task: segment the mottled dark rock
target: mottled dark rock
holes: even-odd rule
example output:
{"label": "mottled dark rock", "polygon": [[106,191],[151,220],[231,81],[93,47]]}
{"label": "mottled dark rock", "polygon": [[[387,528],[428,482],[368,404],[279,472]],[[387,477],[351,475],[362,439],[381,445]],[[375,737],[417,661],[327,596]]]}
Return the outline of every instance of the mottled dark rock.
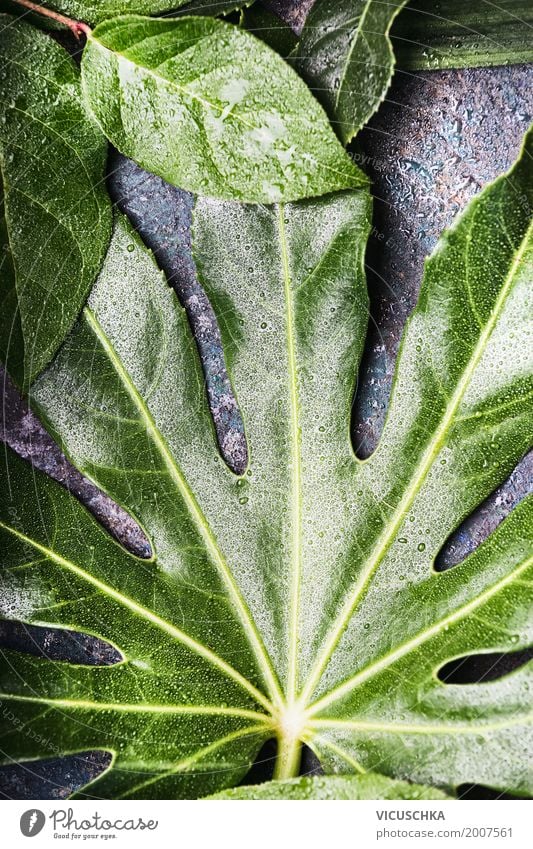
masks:
{"label": "mottled dark rock", "polygon": [[261,4],[277,15],[289,25],[295,33],[300,34],[304,24],[306,17],[316,0],[264,0]]}
{"label": "mottled dark rock", "polygon": [[353,147],[354,158],[372,178],[375,198],[374,227],[367,254],[369,288],[372,302],[369,340],[359,379],[359,387],[354,408],[354,443],[360,456],[367,457],[374,449],[383,425],[402,329],[417,300],[425,258],[433,249],[441,232],[484,185],[509,168],[518,153],[522,138],[533,117],[533,66],[515,66],[506,68],[416,73],[397,72],[384,103]]}
{"label": "mottled dark rock", "polygon": [[111,763],[111,755],[99,752],[88,752],[65,758],[55,758],[23,764],[3,767],[0,786],[0,799],[39,799],[60,800],[68,798],[76,787],[80,787],[92,780]]}
{"label": "mottled dark rock", "polygon": [[[442,231],[484,185],[509,168],[518,153],[522,138],[533,116],[533,69],[530,65],[513,67],[409,74],[398,71],[384,103],[353,147],[353,156],[372,178],[376,201],[372,234],[367,254],[368,281],[371,300],[371,321],[353,409],[353,442],[359,457],[368,457],[375,448],[382,430],[403,327],[418,298],[425,257],[432,251]],[[439,559],[441,569],[459,562],[485,538],[532,487],[533,455],[527,456],[510,477],[452,537]]]}
{"label": "mottled dark rock", "polygon": [[19,622],[0,620],[0,646],[4,649],[22,651],[35,656],[61,661],[67,659],[71,663],[93,666],[110,665],[122,661],[122,655],[110,644],[91,635],[60,629],[62,630],[29,625]]}
{"label": "mottled dark rock", "polygon": [[144,171],[134,163],[119,154],[111,155],[108,182],[112,198],[120,210],[127,215],[152,251],[187,312],[197,343],[204,371],[207,395],[221,452],[231,469],[241,475],[247,467],[247,450],[243,424],[227,375],[219,330],[214,313],[204,292],[198,281],[191,251],[191,217],[194,197],[189,193],[171,186],[161,179]]}
{"label": "mottled dark rock", "polygon": [[518,652],[514,652],[505,654],[491,653],[475,656],[475,664],[472,658],[464,657],[451,661],[442,668],[438,674],[439,679],[448,684],[467,684],[476,683],[481,679],[485,682],[496,680],[504,675],[513,671],[533,659],[533,648]]}
{"label": "mottled dark rock", "polygon": [[0,412],[0,439],[8,445],[22,457],[30,461],[34,467],[46,473],[70,490],[122,544],[139,557],[147,558],[151,556],[150,545],[137,523],[120,507],[83,476],[70,464],[54,441],[44,429],[37,418],[27,406],[0,365],[0,384],[2,391],[3,402]]}

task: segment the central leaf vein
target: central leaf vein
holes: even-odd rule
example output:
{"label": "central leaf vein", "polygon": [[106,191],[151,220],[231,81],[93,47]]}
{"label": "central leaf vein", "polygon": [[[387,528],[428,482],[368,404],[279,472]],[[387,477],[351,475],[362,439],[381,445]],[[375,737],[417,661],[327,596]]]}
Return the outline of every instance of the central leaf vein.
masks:
{"label": "central leaf vein", "polygon": [[290,596],[289,607],[289,646],[287,700],[290,705],[295,699],[298,683],[299,615],[299,604],[301,573],[301,546],[302,524],[301,493],[301,460],[297,361],[295,339],[294,311],[287,241],[285,229],[284,206],[280,204],[278,215],[286,312],[286,329],[288,360],[290,400],[290,444],[291,458],[290,462],[291,480],[290,496],[291,552]]}

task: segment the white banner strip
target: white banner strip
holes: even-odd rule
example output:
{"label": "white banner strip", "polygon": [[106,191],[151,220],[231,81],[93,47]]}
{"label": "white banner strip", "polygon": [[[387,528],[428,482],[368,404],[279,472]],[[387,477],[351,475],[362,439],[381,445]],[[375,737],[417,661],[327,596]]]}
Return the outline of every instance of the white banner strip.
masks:
{"label": "white banner strip", "polygon": [[113,801],[37,802],[5,801],[2,806],[2,822],[1,845],[7,849],[30,846],[34,849],[76,844],[80,845],[128,847],[192,847],[202,849],[282,849],[309,847],[368,849],[372,847],[395,849],[474,849],[479,846],[488,849],[529,849],[533,846],[531,801],[497,801],[393,802],[363,801],[247,802],[225,801]]}

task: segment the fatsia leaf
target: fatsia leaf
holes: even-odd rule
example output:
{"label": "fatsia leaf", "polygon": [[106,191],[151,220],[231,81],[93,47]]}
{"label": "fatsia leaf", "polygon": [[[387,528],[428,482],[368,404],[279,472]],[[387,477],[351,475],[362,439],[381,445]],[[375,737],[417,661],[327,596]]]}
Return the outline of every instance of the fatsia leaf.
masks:
{"label": "fatsia leaf", "polygon": [[72,326],[101,267],[111,232],[111,210],[103,183],[107,144],[105,138],[82,104],[78,69],[66,52],[48,37],[28,25],[0,14],[0,48],[2,52],[2,67],[0,71],[0,192],[3,188],[2,224],[10,257],[2,267],[2,331],[0,353],[17,381],[25,387],[46,366]]}
{"label": "fatsia leaf", "polygon": [[[280,687],[263,645],[268,641],[283,677],[287,650],[287,586],[290,579],[290,541],[283,538],[290,496],[291,433],[289,407],[283,276],[285,239],[296,260],[306,254],[307,292],[314,291],[323,314],[314,320],[316,339],[345,313],[339,328],[351,354],[338,360],[346,375],[332,390],[331,405],[338,399],[347,410],[351,388],[351,362],[358,357],[367,315],[361,262],[369,224],[369,200],[366,193],[352,193],[288,208],[282,220],[277,210],[258,209],[250,220],[262,244],[270,248],[264,295],[262,316],[246,331],[258,336],[283,385],[283,394],[254,393],[253,474],[236,479],[219,457],[203,393],[203,377],[185,316],[148,255],[123,221],[119,220],[106,265],[75,331],[34,391],[41,412],[79,466],[132,512],[149,536],[155,560],[142,562],[126,554],[55,484],[39,477],[37,499],[42,511],[34,514],[33,473],[13,460],[6,471],[18,483],[14,501],[4,504],[2,545],[13,554],[5,599],[18,599],[26,582],[32,609],[13,606],[10,614],[36,623],[48,621],[102,635],[125,655],[125,664],[69,677],[68,666],[23,659],[14,678],[10,658],[0,691],[20,699],[16,709],[40,726],[43,702],[61,709],[63,720],[43,736],[63,752],[109,746],[116,754],[115,767],[90,790],[98,795],[203,795],[238,781],[270,730],[266,692],[279,701]],[[36,756],[29,739],[17,740],[9,732],[0,747],[20,758]],[[327,347],[336,363],[335,336]],[[231,205],[248,220],[244,206]],[[28,571],[20,563],[36,560]]]}
{"label": "fatsia leaf", "polygon": [[339,137],[346,145],[365,124],[383,100],[393,73],[394,55],[389,35],[389,31],[395,17],[407,1],[387,2],[380,0],[316,0],[306,20],[295,56],[295,66],[326,109]]}
{"label": "fatsia leaf", "polygon": [[367,180],[345,153],[330,128],[326,115],[294,71],[266,45],[237,27],[211,18],[199,17],[159,20],[128,16],[99,25],[89,36],[82,63],[83,88],[88,102],[107,136],[122,153],[175,185],[203,195],[248,202],[271,202],[319,195],[339,189],[364,185]]}
{"label": "fatsia leaf", "polygon": [[497,681],[459,686],[440,683],[436,672],[450,660],[469,654],[520,649],[531,643],[531,501],[523,502],[466,561],[444,573],[432,567],[447,536],[510,470],[530,442],[526,287],[531,269],[531,140],[514,169],[485,190],[443,238],[426,268],[420,301],[406,329],[384,438],[368,462],[355,459],[348,434],[354,370],[363,345],[367,304],[362,271],[369,216],[367,193],[353,192],[298,204],[264,208],[200,199],[195,210],[195,252],[199,272],[219,315],[229,368],[244,417],[251,458],[247,473],[237,479],[220,460],[203,398],[201,372],[183,314],[149,257],[120,220],[106,267],[74,332],[32,392],[35,405],[77,465],[138,519],[150,539],[154,560],[140,561],[122,551],[62,489],[13,459],[6,471],[17,484],[6,497],[1,520],[8,612],[22,620],[94,633],[117,647],[125,661],[113,667],[82,669],[8,653],[0,691],[33,733],[31,737],[7,728],[1,744],[8,757],[22,760],[47,754],[102,748],[115,753],[112,767],[89,789],[92,796],[203,796],[237,782],[267,736],[278,736],[277,779],[296,775],[301,741],[313,748],[329,773],[381,772],[420,783],[452,786],[468,781],[531,792],[531,664]]}
{"label": "fatsia leaf", "polygon": [[532,38],[533,16],[533,6],[529,0],[501,0],[497,3],[480,0],[474,3],[466,3],[462,0],[443,0],[436,6],[434,0],[413,0],[396,20],[391,31],[391,38],[398,65],[402,68],[411,70],[443,68],[455,68],[509,64],[533,61],[533,42]]}
{"label": "fatsia leaf", "polygon": [[[171,443],[196,445],[204,456],[214,455],[210,420],[203,410],[190,433],[190,410],[204,407],[201,373],[184,313],[149,254],[123,220],[119,218],[104,268],[81,318],[37,392],[43,401],[56,380],[66,377],[65,398],[73,392],[64,410],[49,410],[50,416],[76,417],[88,442],[81,465],[97,479],[109,474],[108,487],[136,513],[152,539],[153,560],[140,560],[128,554],[108,536],[92,517],[51,480],[41,476],[35,482],[29,466],[12,456],[2,473],[18,483],[0,521],[5,552],[14,567],[2,590],[4,613],[33,622],[52,622],[102,634],[123,653],[125,663],[101,669],[80,668],[73,678],[66,663],[43,663],[31,658],[18,658],[15,674],[8,653],[1,690],[13,692],[29,722],[41,725],[43,704],[61,710],[62,721],[53,724],[37,744],[28,737],[15,740],[8,727],[1,748],[8,752],[14,743],[21,758],[111,745],[116,758],[112,769],[100,780],[97,793],[112,796],[203,795],[224,785],[212,770],[227,771],[230,784],[239,780],[265,732],[265,716],[256,709],[266,701],[253,682],[260,680],[246,634],[252,630],[238,589],[179,464],[181,458]],[[199,470],[210,487],[208,469]],[[35,498],[42,512],[34,512]],[[122,447],[115,439],[120,430]],[[117,312],[119,302],[128,308]]]}
{"label": "fatsia leaf", "polygon": [[436,789],[397,780],[373,773],[354,776],[333,776],[307,777],[283,781],[273,781],[253,786],[245,786],[223,791],[208,798],[212,800],[379,800],[444,800],[453,798]]}

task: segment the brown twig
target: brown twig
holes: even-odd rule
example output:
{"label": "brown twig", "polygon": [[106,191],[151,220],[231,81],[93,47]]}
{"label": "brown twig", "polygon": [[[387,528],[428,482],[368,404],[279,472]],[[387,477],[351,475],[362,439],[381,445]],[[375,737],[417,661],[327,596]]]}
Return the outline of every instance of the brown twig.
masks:
{"label": "brown twig", "polygon": [[74,20],[52,10],[46,8],[37,3],[31,2],[31,0],[15,0],[15,2],[31,11],[49,18],[67,27],[74,35],[78,40],[83,33],[87,37],[91,32],[90,26],[82,22]]}

